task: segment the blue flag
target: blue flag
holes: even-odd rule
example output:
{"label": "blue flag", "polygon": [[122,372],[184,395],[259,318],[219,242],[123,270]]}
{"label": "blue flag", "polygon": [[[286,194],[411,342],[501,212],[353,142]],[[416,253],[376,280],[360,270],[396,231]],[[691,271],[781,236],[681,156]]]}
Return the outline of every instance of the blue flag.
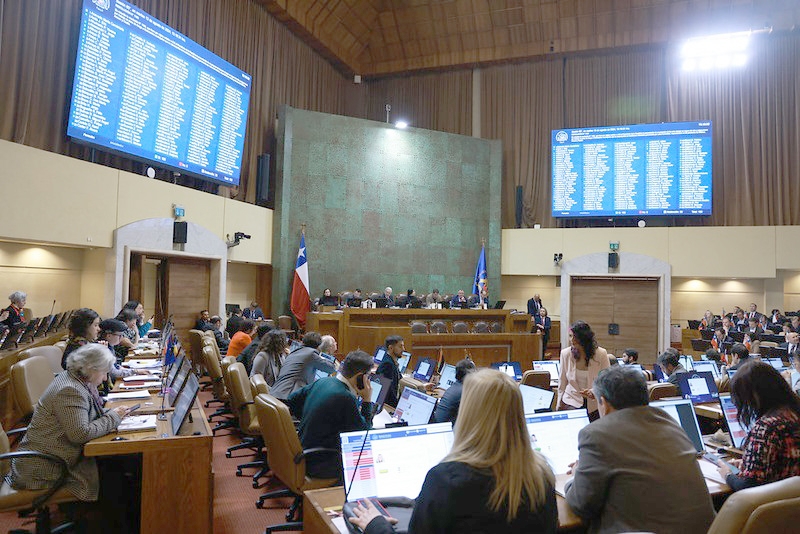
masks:
{"label": "blue flag", "polygon": [[480,297],[481,294],[484,289],[488,292],[488,282],[485,252],[485,248],[483,245],[481,251],[478,261],[475,274],[472,292]]}

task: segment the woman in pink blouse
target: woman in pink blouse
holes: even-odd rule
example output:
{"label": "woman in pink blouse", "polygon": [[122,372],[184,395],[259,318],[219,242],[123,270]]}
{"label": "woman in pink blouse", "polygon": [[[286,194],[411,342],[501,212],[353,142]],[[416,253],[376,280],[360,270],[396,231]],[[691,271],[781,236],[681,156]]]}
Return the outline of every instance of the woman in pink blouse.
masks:
{"label": "woman in pink blouse", "polygon": [[599,417],[597,403],[592,390],[593,384],[600,370],[610,366],[607,351],[603,348],[598,346],[593,332],[588,324],[582,321],[577,321],[571,325],[569,332],[570,345],[562,350],[560,356],[560,377],[558,389],[558,410],[586,408],[592,421]]}

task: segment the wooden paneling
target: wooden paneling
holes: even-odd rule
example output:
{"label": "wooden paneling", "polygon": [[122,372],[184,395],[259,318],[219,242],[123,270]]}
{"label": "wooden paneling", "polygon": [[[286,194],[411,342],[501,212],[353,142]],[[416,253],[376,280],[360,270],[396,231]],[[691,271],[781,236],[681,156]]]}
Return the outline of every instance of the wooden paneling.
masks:
{"label": "wooden paneling", "polygon": [[210,264],[208,260],[199,260],[171,257],[167,261],[167,301],[166,306],[168,315],[172,315],[180,339],[188,339],[188,330],[194,327],[200,311],[209,307],[210,285]]}
{"label": "wooden paneling", "polygon": [[[256,300],[264,313],[265,317],[271,317],[272,283],[272,265],[257,265],[256,286]],[[243,305],[250,304],[248,303],[244,303]]]}

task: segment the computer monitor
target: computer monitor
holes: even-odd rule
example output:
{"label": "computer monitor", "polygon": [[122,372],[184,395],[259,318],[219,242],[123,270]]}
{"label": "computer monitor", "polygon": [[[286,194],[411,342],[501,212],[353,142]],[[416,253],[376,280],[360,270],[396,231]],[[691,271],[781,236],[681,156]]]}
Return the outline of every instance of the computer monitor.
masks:
{"label": "computer monitor", "polygon": [[404,374],[407,368],[410,361],[411,353],[404,351],[401,356],[398,360],[398,367],[400,374]]}
{"label": "computer monitor", "polygon": [[376,308],[387,308],[388,306],[388,299],[384,297],[378,297],[374,299],[373,300]]}
{"label": "computer monitor", "polygon": [[175,381],[179,371],[186,365],[186,367],[190,367],[189,361],[183,361],[186,359],[184,354],[181,354],[175,362],[169,367],[166,383],[166,387],[172,387]]}
{"label": "computer monitor", "polygon": [[69,320],[72,316],[74,312],[74,310],[70,310],[70,311],[64,313],[55,328],[55,330],[58,330],[67,325]]}
{"label": "computer monitor", "polygon": [[523,400],[524,414],[531,414],[550,410],[555,393],[552,389],[544,389],[523,385],[519,385]]}
{"label": "computer monitor", "polygon": [[406,422],[409,426],[422,425],[429,423],[437,401],[435,397],[427,395],[410,387],[405,387],[395,409],[394,418],[397,422]]}
{"label": "computer monitor", "polygon": [[662,383],[667,381],[666,377],[663,372],[661,368],[658,364],[654,364],[653,369],[654,373],[654,377],[658,382]]}
{"label": "computer monitor", "polygon": [[714,361],[706,360],[702,360],[700,361],[694,361],[694,371],[707,372],[711,372],[714,378],[719,378],[719,369]]}
{"label": "computer monitor", "polygon": [[714,402],[718,399],[719,393],[712,372],[692,371],[684,373],[677,373],[678,386],[684,399],[688,399],[694,404]]}
{"label": "computer monitor", "polygon": [[16,341],[19,344],[26,343],[33,340],[34,334],[39,323],[45,319],[35,318],[26,323],[24,329],[21,329],[20,333]]}
{"label": "computer monitor", "polygon": [[170,406],[174,407],[178,399],[188,383],[188,378],[195,374],[191,372],[191,365],[189,365],[187,360],[180,368],[171,386],[167,390],[167,399]]}
{"label": "computer monitor", "polygon": [[692,370],[694,367],[694,363],[693,358],[689,355],[681,355],[679,356],[680,362],[684,367],[684,368],[688,370]]}
{"label": "computer monitor", "polygon": [[324,296],[320,299],[319,303],[320,305],[329,306],[337,306],[338,304],[338,297],[332,295],[330,296]]}
{"label": "computer monitor", "polygon": [[375,413],[380,412],[383,406],[391,384],[392,379],[382,375],[371,375],[370,378],[372,390],[371,398],[371,402],[376,405]]}
{"label": "computer monitor", "polygon": [[421,358],[418,362],[413,372],[413,378],[422,382],[429,382],[436,368],[436,361],[429,358]]}
{"label": "computer monitor", "polygon": [[355,501],[371,497],[404,496],[413,499],[417,497],[429,469],[438,464],[450,451],[453,441],[453,432],[451,423],[438,423],[423,426],[401,427],[342,433],[340,433],[342,461],[344,469],[343,477],[348,501]]}
{"label": "computer monitor", "polygon": [[456,369],[454,365],[448,364],[444,364],[441,372],[439,381],[438,386],[440,389],[447,390],[452,385],[456,383]]}
{"label": "computer monitor", "polygon": [[327,360],[329,362],[333,364],[337,362],[336,358],[332,355],[328,354],[329,353],[319,352],[320,356]]}
{"label": "computer monitor", "polygon": [[687,399],[677,399],[675,400],[668,400],[654,401],[649,403],[650,406],[659,408],[667,412],[683,429],[695,447],[697,452],[702,452],[705,450],[694,407],[691,401]]}
{"label": "computer monitor", "polygon": [[315,369],[314,374],[314,382],[318,381],[317,380],[331,376],[328,372],[319,369]]}
{"label": "computer monitor", "polygon": [[765,358],[761,359],[766,363],[769,363],[772,367],[779,371],[782,371],[786,369],[782,359],[778,358],[771,357],[769,358]]}
{"label": "computer monitor", "polygon": [[506,303],[506,300],[499,300],[495,303],[494,308],[495,309],[499,310],[503,309]]}
{"label": "computer monitor", "polygon": [[532,448],[542,454],[547,460],[556,475],[565,474],[570,469],[569,465],[578,459],[578,434],[582,428],[589,424],[587,409],[577,409],[558,412],[535,414],[527,414],[525,418],[527,428],[531,441]]}
{"label": "computer monitor", "polygon": [[32,337],[38,337],[43,335],[46,333],[50,326],[57,317],[53,315],[49,315],[41,320],[38,325]]}
{"label": "computer monitor", "polygon": [[386,348],[383,346],[378,346],[375,351],[373,356],[374,360],[374,362],[378,364],[381,363],[383,359],[386,354]]}
{"label": "computer monitor", "polygon": [[556,360],[545,360],[541,361],[532,361],[532,370],[546,370],[550,373],[551,381],[558,381],[560,376],[560,362]]}
{"label": "computer monitor", "polygon": [[738,411],[730,395],[726,394],[720,394],[719,399],[720,404],[728,429],[731,438],[731,442],[734,447],[738,449],[742,449],[744,441],[750,429],[743,426],[738,419]]}
{"label": "computer monitor", "polygon": [[192,408],[199,389],[199,383],[195,373],[189,373],[186,385],[181,392],[174,406],[171,422],[171,426],[173,435],[179,435],[181,428],[185,422]]}
{"label": "computer monitor", "polygon": [[505,373],[516,380],[516,381],[520,381],[522,378],[522,373],[521,366],[520,362],[513,361],[511,362],[497,362],[491,363],[491,368],[498,370]]}

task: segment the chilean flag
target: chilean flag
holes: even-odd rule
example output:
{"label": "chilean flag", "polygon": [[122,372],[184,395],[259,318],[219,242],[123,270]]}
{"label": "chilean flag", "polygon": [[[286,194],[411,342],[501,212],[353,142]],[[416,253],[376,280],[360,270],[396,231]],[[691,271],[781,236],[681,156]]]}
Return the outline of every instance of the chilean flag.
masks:
{"label": "chilean flag", "polygon": [[292,287],[291,298],[291,311],[296,318],[299,325],[304,329],[306,321],[306,315],[310,310],[310,296],[307,259],[306,254],[305,237],[303,231],[301,239],[296,264]]}

